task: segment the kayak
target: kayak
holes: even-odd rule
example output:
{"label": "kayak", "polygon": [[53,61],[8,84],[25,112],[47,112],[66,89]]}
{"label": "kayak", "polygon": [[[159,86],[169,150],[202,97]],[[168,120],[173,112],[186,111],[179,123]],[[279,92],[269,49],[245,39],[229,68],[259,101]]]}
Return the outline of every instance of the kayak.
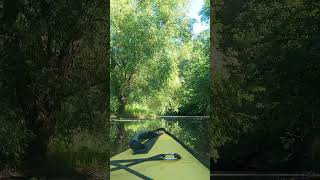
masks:
{"label": "kayak", "polygon": [[[207,164],[204,163],[200,158],[196,157],[195,153],[187,147],[172,134],[164,129],[159,129],[154,132],[160,134],[152,139],[154,139],[151,143],[152,148],[142,151],[134,148],[143,145],[138,142],[132,143],[130,144],[131,148],[115,156],[110,159],[110,180],[136,180],[145,179],[168,180],[174,179],[189,180],[209,180],[210,176],[210,172]],[[147,142],[145,140],[141,142]]]}

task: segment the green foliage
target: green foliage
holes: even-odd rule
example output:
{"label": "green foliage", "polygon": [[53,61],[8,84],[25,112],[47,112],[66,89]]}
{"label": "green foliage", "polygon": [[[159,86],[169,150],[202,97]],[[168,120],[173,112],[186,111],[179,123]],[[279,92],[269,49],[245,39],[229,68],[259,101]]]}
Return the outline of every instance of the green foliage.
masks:
{"label": "green foliage", "polygon": [[[220,59],[225,63],[224,69],[228,75],[221,73],[222,80],[217,77],[213,79],[212,102],[215,131],[212,134],[212,156],[221,155],[221,161],[225,167],[233,168],[246,164],[246,168],[253,166],[257,169],[273,169],[286,167],[286,169],[313,170],[319,167],[318,161],[313,154],[316,150],[314,145],[319,137],[319,114],[316,109],[320,107],[317,93],[319,89],[319,64],[317,60],[319,56],[318,40],[319,36],[319,15],[315,14],[320,8],[319,2],[300,0],[296,1],[230,1],[224,4],[218,4],[215,19],[217,26],[218,52],[223,54]],[[235,152],[234,149],[249,148],[251,150]]]}
{"label": "green foliage", "polygon": [[107,75],[109,64],[107,60],[108,24],[107,19],[108,5],[103,1],[90,2],[86,1],[50,1],[12,0],[1,2],[1,27],[0,52],[1,56],[0,63],[0,120],[1,125],[0,138],[4,144],[0,149],[1,164],[13,164],[17,166],[21,164],[40,166],[46,158],[49,143],[52,138],[61,137],[70,138],[75,130],[92,130],[107,135],[105,118],[109,116],[107,106],[108,102]]}
{"label": "green foliage", "polygon": [[100,133],[96,134],[90,133],[90,131],[78,131],[73,134],[71,139],[58,138],[58,137],[54,138],[49,145],[49,156],[52,164],[57,164],[61,163],[60,165],[74,167],[101,166],[106,166],[106,161],[109,157],[108,150],[109,152],[109,143],[107,139],[107,136]]}
{"label": "green foliage", "polygon": [[111,89],[113,110],[117,110],[118,114],[124,114],[124,111],[135,111],[129,113],[145,112],[148,114],[163,114],[169,110],[177,111],[179,104],[174,99],[181,85],[179,74],[179,62],[190,54],[189,49],[191,37],[190,20],[185,18],[186,8],[186,1],[168,1],[165,3],[161,1],[151,1],[153,2],[142,1],[138,3],[123,1],[111,2],[112,9],[111,16]]}
{"label": "green foliage", "polygon": [[204,0],[204,7],[202,7],[201,11],[199,13],[201,16],[201,20],[207,23],[209,23],[210,17],[210,0]]}
{"label": "green foliage", "polygon": [[209,107],[209,93],[211,77],[210,76],[210,61],[209,56],[210,52],[209,47],[209,31],[204,31],[199,34],[193,41],[192,53],[189,58],[182,61],[180,65],[181,70],[181,79],[183,80],[183,84],[181,90],[181,96],[182,106],[179,110],[180,113],[189,115],[194,114],[203,115],[208,113]]}
{"label": "green foliage", "polygon": [[141,105],[142,104],[131,104],[127,106],[126,111],[128,117],[136,117],[141,118],[154,116],[156,114],[152,114],[155,112],[149,109],[149,107]]}
{"label": "green foliage", "polygon": [[[203,32],[194,39],[191,36],[191,28],[192,20],[186,17],[186,1],[169,1],[165,3],[160,1],[142,2],[137,4],[124,1],[117,2],[117,4],[111,2],[113,9],[111,13],[111,24],[112,28],[111,33],[111,97],[112,111],[122,115],[136,116],[159,115],[167,113],[176,114],[204,114],[208,112],[209,102],[209,93],[208,91],[210,83],[209,62],[209,32]],[[205,15],[209,15],[207,9]],[[208,1],[205,8],[208,8]]]}
{"label": "green foliage", "polygon": [[1,169],[11,167],[19,167],[23,158],[25,151],[26,145],[27,147],[28,138],[32,138],[31,133],[23,126],[19,123],[17,122],[19,117],[17,117],[18,115],[5,107],[2,107],[0,111],[1,114],[0,119],[0,139],[1,143],[0,150],[0,167]]}

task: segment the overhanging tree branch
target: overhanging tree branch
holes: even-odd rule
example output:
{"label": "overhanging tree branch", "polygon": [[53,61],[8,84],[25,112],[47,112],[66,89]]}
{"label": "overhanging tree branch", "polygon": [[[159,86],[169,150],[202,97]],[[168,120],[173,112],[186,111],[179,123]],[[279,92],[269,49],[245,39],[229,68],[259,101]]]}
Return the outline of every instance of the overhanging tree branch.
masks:
{"label": "overhanging tree branch", "polygon": [[98,86],[103,84],[107,85],[107,84],[109,80],[108,79],[105,79],[98,81],[90,84],[80,89],[76,89],[66,93],[62,95],[64,99],[68,99],[67,98],[76,94],[80,92],[86,91],[93,87]]}

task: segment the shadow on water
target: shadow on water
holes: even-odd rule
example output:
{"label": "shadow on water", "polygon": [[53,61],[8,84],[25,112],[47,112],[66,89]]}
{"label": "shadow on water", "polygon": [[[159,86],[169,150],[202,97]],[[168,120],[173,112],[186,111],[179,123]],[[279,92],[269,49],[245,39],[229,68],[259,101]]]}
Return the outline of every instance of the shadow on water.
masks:
{"label": "shadow on water", "polygon": [[117,121],[111,123],[111,157],[124,151],[129,148],[129,142],[133,135],[138,132],[142,130],[154,130],[160,128],[164,128],[173,134],[185,144],[197,153],[200,157],[204,158],[208,158],[209,149],[207,140],[208,140],[206,132],[201,129],[206,128],[205,121],[204,119],[194,118],[165,119],[163,118],[161,119],[143,120],[131,121],[127,121],[121,122]]}

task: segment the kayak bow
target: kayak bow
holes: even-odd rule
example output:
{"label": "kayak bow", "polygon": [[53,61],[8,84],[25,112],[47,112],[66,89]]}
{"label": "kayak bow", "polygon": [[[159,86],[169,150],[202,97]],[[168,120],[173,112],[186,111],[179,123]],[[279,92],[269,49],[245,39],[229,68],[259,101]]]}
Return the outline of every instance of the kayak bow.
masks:
{"label": "kayak bow", "polygon": [[[193,180],[209,180],[210,176],[210,172],[207,166],[195,157],[191,151],[186,146],[170,133],[163,129],[159,129],[153,132],[162,131],[163,133],[158,136],[153,136],[155,140],[152,141],[152,147],[149,146],[147,150],[142,153],[135,153],[134,149],[129,149],[111,158],[110,163],[110,176],[111,180],[132,180],[145,179],[168,180],[174,179]],[[133,139],[137,141],[137,136],[146,136],[144,135],[136,135]],[[134,147],[139,147],[136,144]],[[131,143],[130,147],[133,147]],[[143,149],[143,145],[140,145]],[[134,143],[138,144],[138,142]]]}

